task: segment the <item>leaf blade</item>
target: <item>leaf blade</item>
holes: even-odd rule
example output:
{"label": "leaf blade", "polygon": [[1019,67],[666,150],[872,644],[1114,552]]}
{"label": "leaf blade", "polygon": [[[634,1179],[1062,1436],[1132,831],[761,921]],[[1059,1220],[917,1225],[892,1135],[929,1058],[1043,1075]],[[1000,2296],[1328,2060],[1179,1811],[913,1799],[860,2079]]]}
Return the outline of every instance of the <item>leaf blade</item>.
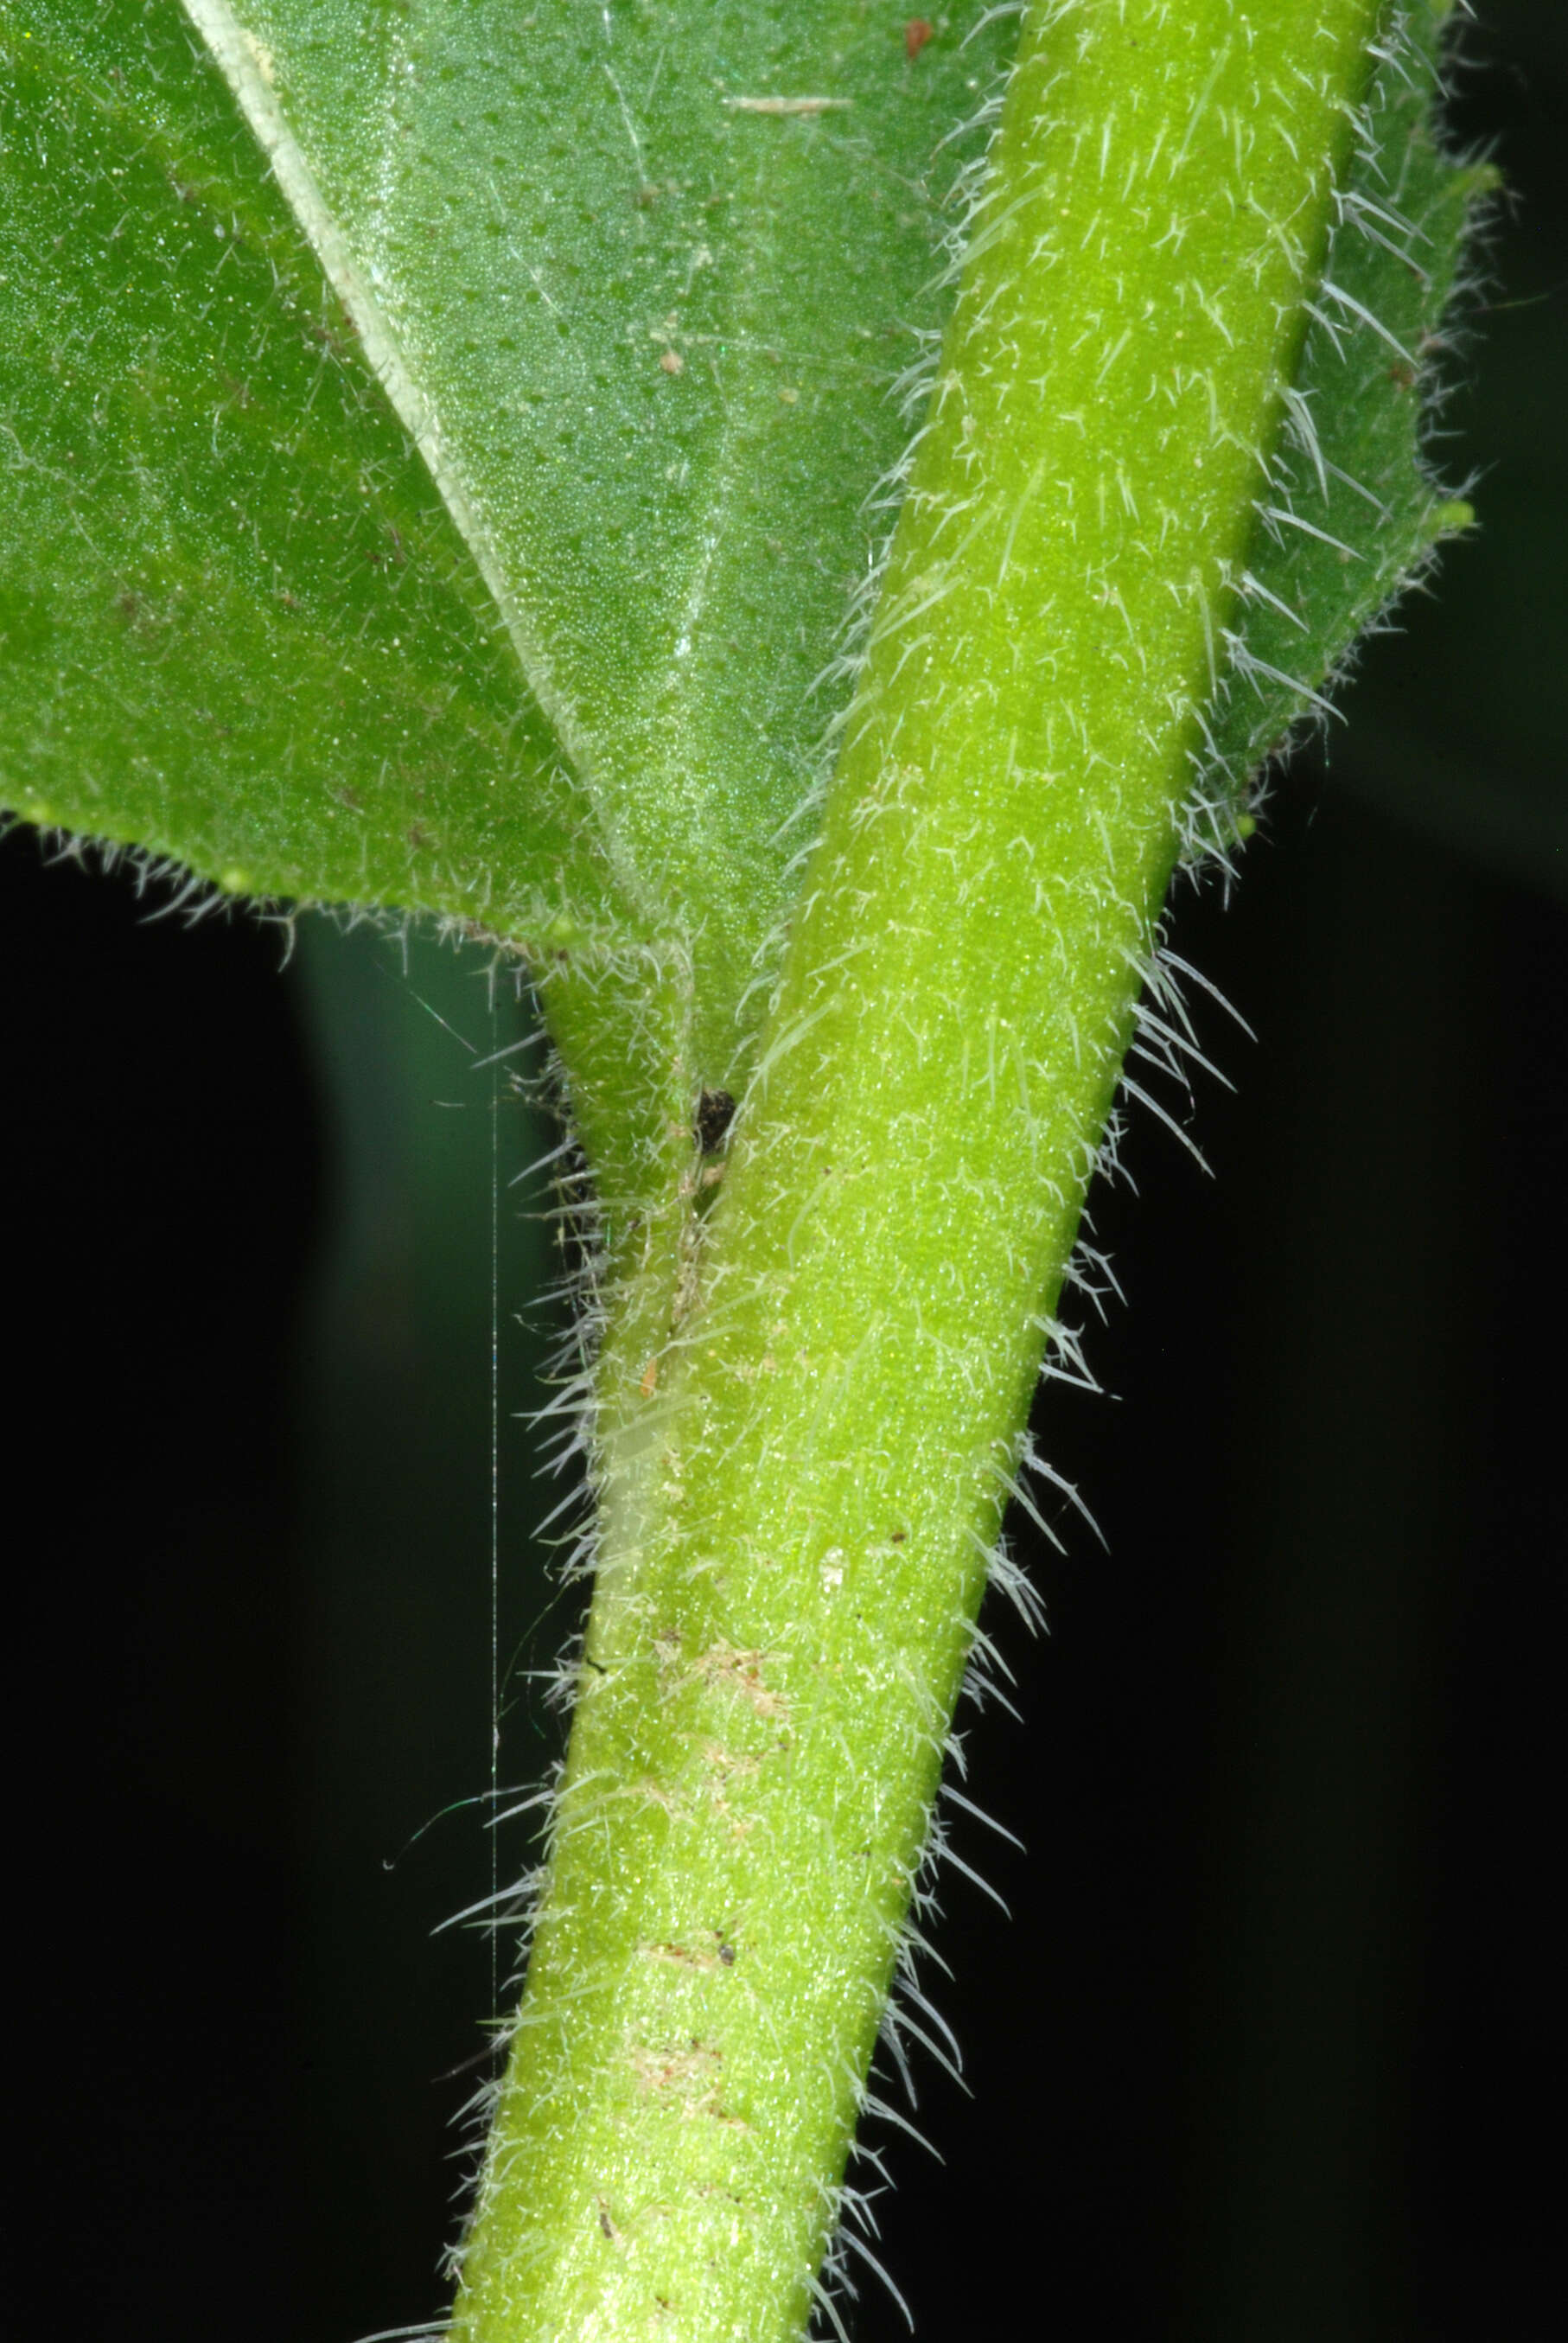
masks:
{"label": "leaf blade", "polygon": [[[1368,628],[1422,573],[1440,538],[1470,525],[1471,509],[1437,483],[1425,455],[1435,381],[1474,207],[1496,182],[1490,168],[1465,164],[1444,150],[1438,116],[1448,0],[1419,0],[1384,43],[1362,113],[1357,146],[1271,468],[1272,484],[1247,548],[1241,623],[1229,639],[1232,673],[1210,714],[1214,761],[1232,808],[1260,768],[1302,722],[1329,710],[1328,695]],[[1234,814],[1221,808],[1216,823],[1222,838]]]}
{"label": "leaf blade", "polygon": [[7,716],[0,793],[31,819],[170,855],[219,884],[264,894],[388,902],[483,920],[515,936],[619,930],[628,916],[612,872],[584,827],[575,777],[493,639],[493,615],[448,519],[209,67],[192,50],[176,9],[106,12],[94,25],[39,8],[14,50],[5,141],[9,237],[0,381],[7,423],[0,507],[9,552],[0,587]]}

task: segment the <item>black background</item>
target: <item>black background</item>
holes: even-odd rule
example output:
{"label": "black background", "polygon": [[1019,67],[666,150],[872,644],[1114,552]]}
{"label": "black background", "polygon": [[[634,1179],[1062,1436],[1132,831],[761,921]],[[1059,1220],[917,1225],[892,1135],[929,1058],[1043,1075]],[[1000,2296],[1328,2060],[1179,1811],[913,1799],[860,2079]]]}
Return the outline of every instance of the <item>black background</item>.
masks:
{"label": "black background", "polygon": [[[1552,0],[1495,0],[1456,109],[1464,134],[1494,141],[1513,187],[1452,425],[1452,474],[1477,465],[1483,528],[1365,660],[1348,728],[1282,780],[1232,904],[1188,893],[1173,938],[1257,1029],[1255,1048],[1210,1009],[1201,1021],[1238,1093],[1208,1087],[1195,1118],[1211,1182],[1146,1118],[1126,1149],[1133,1181],[1094,1208],[1127,1297],[1091,1352],[1113,1401],[1047,1392],[1037,1436],[1094,1506],[1111,1552],[1065,1525],[1066,1555],[1030,1550],[1052,1634],[1003,1633],[1027,1725],[991,1713],[970,1731],[970,1793],[1029,1843],[1026,1857],[965,1824],[956,1841],[1011,1904],[1011,1925],[953,1874],[942,1944],[974,2100],[927,2067],[920,2115],[946,2164],[895,2145],[883,2257],[931,2335],[1036,2316],[1043,2328],[1267,2342],[1545,2338],[1560,2256],[1561,1945],[1549,1916],[1560,1860],[1563,1208],[1568,1191],[1568,697],[1562,534],[1568,513],[1568,24]],[[411,1833],[490,1780],[489,1091],[423,1002],[484,1050],[493,1032],[479,968],[318,930],[280,975],[284,937],[240,920],[187,928],[129,880],[51,865],[17,832],[0,844],[11,1709],[23,1725],[11,1765],[14,2127],[28,2172],[16,2312],[65,2335],[341,2343],[438,2308],[437,2255],[455,2227],[452,2114],[473,2085],[492,1979],[481,1938],[427,1931],[490,1883],[490,1845],[472,1806]],[[548,1266],[516,1190],[502,1203],[500,1488],[508,1780],[534,1776],[555,1732],[527,1681],[563,1633],[526,1528],[538,1505],[526,1409],[546,1305],[514,1322]],[[495,1129],[507,1178],[545,1141],[505,1091]],[[902,2327],[869,2289],[855,2330],[869,2343]]]}

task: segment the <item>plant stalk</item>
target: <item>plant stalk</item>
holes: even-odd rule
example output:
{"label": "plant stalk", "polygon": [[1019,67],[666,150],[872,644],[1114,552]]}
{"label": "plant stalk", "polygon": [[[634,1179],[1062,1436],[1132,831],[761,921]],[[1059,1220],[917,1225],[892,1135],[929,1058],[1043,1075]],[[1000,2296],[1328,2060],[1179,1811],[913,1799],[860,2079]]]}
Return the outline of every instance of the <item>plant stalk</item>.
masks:
{"label": "plant stalk", "polygon": [[598,1469],[603,1534],[585,1664],[523,2004],[467,2247],[453,2332],[478,2343],[788,2343],[806,2327],[929,1831],[942,1760],[1039,1368],[1138,1011],[1263,473],[1302,337],[1380,11],[1368,0],[1074,0],[1030,11],[890,558],[885,588],[773,1004],[709,1217],[688,1144],[684,1236],[626,1278],[606,1342]]}

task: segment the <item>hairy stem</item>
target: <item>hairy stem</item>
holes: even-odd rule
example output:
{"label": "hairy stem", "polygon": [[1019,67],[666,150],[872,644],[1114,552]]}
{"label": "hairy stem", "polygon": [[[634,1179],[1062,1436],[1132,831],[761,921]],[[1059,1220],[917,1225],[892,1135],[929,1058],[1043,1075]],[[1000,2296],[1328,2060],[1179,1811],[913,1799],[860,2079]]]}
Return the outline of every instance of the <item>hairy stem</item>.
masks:
{"label": "hairy stem", "polygon": [[1030,11],[905,500],[861,687],[715,1210],[689,1226],[673,1293],[668,1258],[606,1343],[614,1388],[600,1460],[605,1528],[583,1679],[518,2030],[466,2259],[455,2330],[477,2343],[785,2343],[805,2325],[927,1833],[944,1748],[1038,1369],[1149,965],[1255,502],[1321,262],[1378,11],[1366,0],[1074,0]]}

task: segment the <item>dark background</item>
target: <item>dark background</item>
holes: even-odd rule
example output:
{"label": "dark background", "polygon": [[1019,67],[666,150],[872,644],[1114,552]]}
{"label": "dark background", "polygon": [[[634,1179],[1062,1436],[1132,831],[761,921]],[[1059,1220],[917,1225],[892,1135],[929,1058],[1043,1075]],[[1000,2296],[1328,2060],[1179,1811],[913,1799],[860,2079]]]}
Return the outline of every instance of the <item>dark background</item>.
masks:
{"label": "dark background", "polygon": [[[1451,426],[1451,475],[1477,466],[1483,528],[1366,659],[1344,728],[1282,781],[1232,904],[1188,892],[1173,938],[1257,1029],[1256,1048],[1208,1007],[1200,1018],[1238,1093],[1209,1086],[1195,1118],[1211,1182],[1146,1118],[1126,1150],[1136,1187],[1094,1207],[1128,1297],[1091,1352],[1113,1401],[1049,1392],[1036,1433],[1091,1503],[1109,1541],[1027,1554],[1051,1616],[1047,1642],[1005,1628],[1027,1727],[990,1713],[970,1733],[971,1792],[1029,1844],[1026,1858],[966,1824],[956,1841],[1011,1903],[1010,1926],[954,1874],[943,1945],[974,2100],[927,2066],[920,2115],[947,2162],[895,2145],[884,2258],[935,2336],[1037,2314],[1041,2327],[1245,2343],[1543,2343],[1561,2288],[1562,1942],[1548,1916],[1561,1857],[1564,1205],[1568,1186],[1568,701],[1563,530],[1568,522],[1568,15],[1552,0],[1492,0],[1455,113],[1464,136],[1493,141],[1512,185]],[[475,961],[313,927],[281,975],[286,938],[240,920],[185,928],[156,889],[42,860],[21,833],[0,843],[6,1410],[13,1937],[26,1979],[14,2005],[13,2127],[29,2169],[15,2311],[64,2337],[339,2343],[433,2313],[460,2171],[451,2118],[477,2080],[494,1984],[485,1939],[433,1926],[491,1885],[491,1838],[472,1799],[490,1784],[491,1310],[498,1292],[503,1782],[534,1778],[556,1736],[526,1672],[549,1664],[565,1628],[528,1525],[540,1509],[530,1434],[548,1251],[511,1178],[549,1140],[472,1059],[525,1030]],[[902,2331],[890,2305],[867,2297],[863,2343]],[[492,1141],[502,1184],[492,1279]]]}

